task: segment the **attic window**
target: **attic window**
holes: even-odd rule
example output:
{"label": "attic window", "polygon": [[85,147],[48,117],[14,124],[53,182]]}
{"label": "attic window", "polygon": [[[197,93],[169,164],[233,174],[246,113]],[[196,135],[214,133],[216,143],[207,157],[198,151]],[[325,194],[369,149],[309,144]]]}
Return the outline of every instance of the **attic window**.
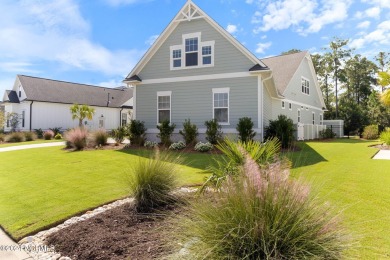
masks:
{"label": "attic window", "polygon": [[21,92],[22,88],[23,87],[19,86],[19,90],[18,94],[19,98],[21,98],[22,90]]}
{"label": "attic window", "polygon": [[202,42],[201,39],[201,32],[196,33],[186,34],[182,35],[182,44],[180,45],[171,46],[170,49],[171,54],[170,57],[170,66],[171,70],[181,69],[198,68],[214,66],[214,41]]}
{"label": "attic window", "polygon": [[301,79],[302,85],[302,93],[309,95],[310,93],[310,84],[309,80],[303,77],[302,76],[302,81]]}

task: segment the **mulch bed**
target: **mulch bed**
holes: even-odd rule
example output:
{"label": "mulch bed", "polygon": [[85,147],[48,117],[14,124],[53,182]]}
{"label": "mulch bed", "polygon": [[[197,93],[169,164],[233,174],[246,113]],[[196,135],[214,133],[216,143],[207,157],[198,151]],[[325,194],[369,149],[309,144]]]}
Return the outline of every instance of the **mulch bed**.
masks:
{"label": "mulch bed", "polygon": [[382,150],[390,150],[390,146],[388,146],[384,144],[380,144],[376,145],[373,145],[369,147],[376,148]]}
{"label": "mulch bed", "polygon": [[159,259],[172,253],[172,248],[168,245],[166,232],[172,225],[171,218],[168,217],[168,213],[179,214],[183,209],[179,206],[167,208],[164,212],[168,212],[167,215],[143,215],[137,214],[131,204],[125,204],[125,205],[109,210],[90,219],[72,225],[51,235],[47,239],[47,244],[55,246],[55,250],[63,256],[68,256],[74,260],[109,259],[115,260],[120,259]]}

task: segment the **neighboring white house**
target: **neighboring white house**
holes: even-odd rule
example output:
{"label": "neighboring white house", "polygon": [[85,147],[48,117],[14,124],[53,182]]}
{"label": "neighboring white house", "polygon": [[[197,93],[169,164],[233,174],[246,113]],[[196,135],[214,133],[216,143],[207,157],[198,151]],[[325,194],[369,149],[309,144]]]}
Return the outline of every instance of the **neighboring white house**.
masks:
{"label": "neighboring white house", "polygon": [[[7,90],[4,94],[3,101],[0,105],[4,107],[5,113],[16,113],[19,117],[19,124],[16,130],[23,131],[30,131],[40,128],[44,130],[51,128],[60,127],[64,130],[78,126],[78,120],[72,120],[71,116],[70,107],[74,104],[83,104],[91,106],[96,110],[93,119],[84,121],[85,126],[91,129],[97,129],[102,128],[108,130],[114,129],[121,125],[128,123],[132,115],[133,102],[132,98],[134,90],[126,88],[114,88],[114,89],[47,79],[21,75],[17,75],[14,85],[12,90]],[[4,130],[11,131],[11,126],[9,121],[7,121]]]}
{"label": "neighboring white house", "polygon": [[196,5],[188,0],[184,6],[130,73],[124,81],[128,86],[134,88],[134,118],[145,122],[148,132],[148,139],[155,139],[158,131],[156,127],[161,121],[166,119],[177,125],[174,139],[180,139],[178,132],[185,119],[189,118],[198,128],[202,139],[206,130],[204,124],[205,120],[216,119],[221,124],[224,134],[236,133],[236,126],[240,117],[250,117],[254,123],[258,139],[263,139],[265,127],[280,114],[284,114],[291,118],[301,131],[300,139],[310,139],[318,137],[318,131],[323,129],[323,113],[325,105],[309,52],[304,52],[264,59],[260,59],[255,56]]}

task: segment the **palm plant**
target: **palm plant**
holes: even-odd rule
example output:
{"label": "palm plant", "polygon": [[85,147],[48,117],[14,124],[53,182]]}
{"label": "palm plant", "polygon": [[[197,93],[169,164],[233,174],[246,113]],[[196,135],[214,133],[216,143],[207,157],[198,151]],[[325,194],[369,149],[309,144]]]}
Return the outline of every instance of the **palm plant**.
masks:
{"label": "palm plant", "polygon": [[83,120],[86,118],[90,120],[92,120],[93,116],[95,113],[95,109],[87,105],[81,105],[75,104],[69,108],[72,115],[72,118],[73,120],[78,119],[79,121],[79,127],[83,127]]}

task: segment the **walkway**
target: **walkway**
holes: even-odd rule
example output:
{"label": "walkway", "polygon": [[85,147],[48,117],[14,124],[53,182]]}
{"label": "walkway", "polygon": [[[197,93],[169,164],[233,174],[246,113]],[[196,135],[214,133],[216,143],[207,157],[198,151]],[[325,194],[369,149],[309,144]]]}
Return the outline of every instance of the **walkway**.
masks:
{"label": "walkway", "polygon": [[4,231],[0,228],[0,259],[9,260],[17,260],[34,259],[28,255],[21,247],[6,235]]}
{"label": "walkway", "polygon": [[380,150],[373,158],[373,159],[378,160],[390,160],[390,150]]}
{"label": "walkway", "polygon": [[65,144],[65,142],[53,142],[51,143],[33,144],[29,145],[25,145],[15,146],[0,148],[0,153],[3,152],[13,151],[20,150],[31,149],[38,148],[51,147],[60,146],[64,146]]}

